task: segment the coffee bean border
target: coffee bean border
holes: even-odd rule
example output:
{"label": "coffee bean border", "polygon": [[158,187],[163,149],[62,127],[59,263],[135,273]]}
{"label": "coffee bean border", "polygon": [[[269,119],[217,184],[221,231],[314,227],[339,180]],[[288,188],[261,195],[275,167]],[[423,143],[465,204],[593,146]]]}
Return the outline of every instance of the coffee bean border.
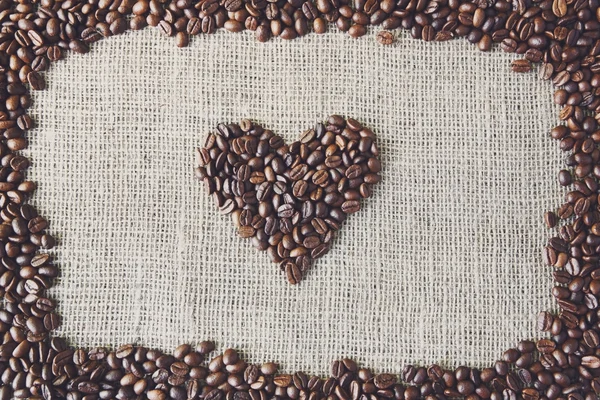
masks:
{"label": "coffee bean border", "polygon": [[[428,400],[454,398],[505,400],[594,400],[600,392],[600,348],[598,296],[600,292],[600,205],[598,201],[600,170],[600,129],[600,0],[475,0],[334,0],[19,0],[0,0],[0,242],[0,289],[5,305],[0,311],[0,330],[3,335],[0,347],[0,398],[135,399],[311,399],[369,399]],[[27,133],[34,124],[26,112],[31,103],[29,89],[45,89],[43,71],[69,51],[88,53],[90,44],[100,39],[150,25],[175,38],[178,46],[187,46],[191,35],[212,33],[220,27],[232,32],[253,30],[260,42],[276,36],[289,40],[312,32],[325,33],[329,23],[357,38],[371,25],[386,28],[376,38],[383,45],[393,44],[395,28],[406,28],[414,38],[432,42],[464,37],[484,52],[498,42],[503,50],[522,56],[511,65],[515,72],[530,72],[532,63],[542,62],[539,77],[551,80],[558,87],[553,100],[562,107],[559,117],[562,123],[549,133],[566,153],[566,169],[559,173],[560,184],[572,188],[561,207],[544,215],[549,227],[560,226],[543,251],[544,262],[554,267],[555,295],[560,313],[541,312],[538,321],[539,328],[552,334],[549,339],[521,342],[488,368],[478,369],[463,367],[448,371],[436,365],[425,367],[407,366],[401,377],[388,374],[375,375],[348,359],[333,362],[329,378],[310,377],[303,373],[279,374],[275,364],[247,365],[233,349],[215,355],[213,343],[203,342],[197,346],[181,345],[170,355],[129,344],[112,351],[100,348],[86,350],[69,347],[64,339],[51,334],[60,324],[55,301],[45,294],[60,271],[44,251],[55,246],[55,240],[44,231],[48,223],[26,202],[36,185],[24,177],[30,161],[19,153],[28,146]]]}

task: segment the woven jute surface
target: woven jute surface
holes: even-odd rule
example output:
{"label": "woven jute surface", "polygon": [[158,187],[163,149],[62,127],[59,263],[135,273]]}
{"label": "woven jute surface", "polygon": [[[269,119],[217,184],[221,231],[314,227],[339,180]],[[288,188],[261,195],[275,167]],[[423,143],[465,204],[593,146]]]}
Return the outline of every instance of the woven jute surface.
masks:
{"label": "woven jute surface", "polygon": [[[101,41],[85,56],[73,55],[51,67],[47,91],[35,93],[32,113],[39,126],[30,134],[31,179],[40,183],[33,200],[59,240],[56,255],[63,274],[52,291],[64,320],[60,333],[76,346],[115,345],[133,342],[170,351],[178,344],[208,339],[243,350],[251,361],[278,361],[284,370],[325,374],[331,360],[347,355],[378,371],[399,372],[405,363],[487,366],[520,339],[539,337],[534,323],[537,312],[552,308],[550,270],[541,264],[541,248],[551,233],[543,226],[543,211],[559,206],[563,193],[555,180],[563,159],[547,132],[558,121],[549,83],[539,81],[536,74],[515,74],[510,71],[511,56],[497,51],[483,54],[465,42],[427,43],[402,37],[393,46],[378,45],[372,33],[356,41],[339,32],[287,42],[280,40],[257,44],[252,35],[223,33],[194,38],[189,48],[179,49],[154,28]],[[194,150],[217,124],[250,117],[292,142],[303,130],[333,113],[354,117],[377,132],[383,167],[382,180],[360,212],[350,217],[339,233],[331,251],[317,263],[298,287],[289,285],[277,266],[237,236],[229,218],[221,216],[199,182],[193,179]]]}

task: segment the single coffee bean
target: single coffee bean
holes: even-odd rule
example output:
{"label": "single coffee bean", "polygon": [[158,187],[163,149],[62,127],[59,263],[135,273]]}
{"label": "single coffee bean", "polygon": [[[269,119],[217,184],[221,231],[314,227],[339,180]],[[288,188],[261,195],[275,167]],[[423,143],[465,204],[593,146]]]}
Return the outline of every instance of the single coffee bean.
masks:
{"label": "single coffee bean", "polygon": [[392,33],[388,31],[380,31],[377,35],[377,40],[380,44],[385,45],[389,45],[393,44],[394,40],[394,37]]}
{"label": "single coffee bean", "polygon": [[119,347],[115,353],[116,357],[121,359],[127,357],[133,353],[134,349],[133,345],[129,344]]}
{"label": "single coffee bean", "polygon": [[521,73],[525,73],[530,72],[532,68],[530,63],[528,60],[524,60],[520,59],[522,60],[516,60],[512,62],[512,69],[514,72]]}
{"label": "single coffee bean", "polygon": [[559,183],[563,186],[567,186],[571,184],[572,182],[572,177],[570,172],[566,170],[561,170],[558,175]]}
{"label": "single coffee bean", "polygon": [[27,80],[33,90],[43,90],[47,87],[46,86],[44,79],[38,72],[35,71],[31,71],[27,76]]}
{"label": "single coffee bean", "polygon": [[544,219],[548,228],[552,228],[556,226],[557,222],[557,218],[555,213],[548,211],[550,212],[546,212],[544,216]]}
{"label": "single coffee bean", "polygon": [[397,380],[396,376],[388,374],[378,374],[380,375],[376,375],[373,382],[378,389],[387,389],[396,384]]}
{"label": "single coffee bean", "polygon": [[349,214],[354,213],[360,210],[360,202],[356,200],[349,200],[345,202],[344,202],[341,207],[343,212]]}
{"label": "single coffee bean", "polygon": [[285,266],[285,270],[287,277],[289,283],[293,285],[298,284],[301,280],[302,279],[302,275],[300,270],[297,265],[291,262],[287,262]]}

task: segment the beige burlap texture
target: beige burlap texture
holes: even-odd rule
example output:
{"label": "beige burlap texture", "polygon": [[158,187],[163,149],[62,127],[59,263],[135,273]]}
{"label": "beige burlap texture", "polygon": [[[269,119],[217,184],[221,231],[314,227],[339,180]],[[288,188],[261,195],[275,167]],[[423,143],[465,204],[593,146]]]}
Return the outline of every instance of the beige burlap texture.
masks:
{"label": "beige burlap texture", "polygon": [[[60,333],[76,346],[112,346],[132,342],[169,351],[181,343],[212,339],[219,347],[232,346],[242,350],[251,362],[278,361],[284,370],[326,374],[331,360],[350,356],[374,370],[399,372],[405,363],[484,366],[489,365],[518,340],[538,337],[534,319],[540,310],[552,309],[550,268],[541,265],[541,248],[551,233],[543,224],[543,212],[560,205],[563,193],[555,179],[564,158],[547,133],[557,121],[557,109],[551,102],[552,87],[534,74],[515,74],[509,69],[514,56],[497,51],[482,53],[462,40],[429,44],[402,36],[393,46],[378,45],[373,33],[356,41],[338,32],[291,41],[256,42],[252,34],[221,33],[194,38],[189,48],[181,49],[153,28],[99,42],[88,55],[73,55],[53,66],[48,75],[48,91],[35,93],[32,113],[39,125],[30,135],[31,178],[40,184],[33,200],[61,243],[56,251],[62,274],[51,294],[58,300],[63,323]],[[376,131],[383,165],[382,180],[359,213],[351,216],[338,234],[331,251],[316,264],[299,286],[289,286],[278,266],[237,236],[230,219],[219,214],[201,184],[193,179],[194,150],[217,124],[251,117],[291,142],[305,129],[332,113],[352,116]]]}

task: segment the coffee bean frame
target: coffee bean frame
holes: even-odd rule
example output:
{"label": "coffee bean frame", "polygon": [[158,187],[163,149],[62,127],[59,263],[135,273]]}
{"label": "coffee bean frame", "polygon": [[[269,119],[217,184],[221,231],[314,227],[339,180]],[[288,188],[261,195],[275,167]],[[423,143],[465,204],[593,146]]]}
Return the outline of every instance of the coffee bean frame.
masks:
{"label": "coffee bean frame", "polygon": [[[236,399],[353,399],[442,400],[453,398],[504,400],[594,400],[600,392],[600,334],[598,297],[600,293],[600,205],[598,201],[600,170],[600,129],[600,0],[376,0],[90,0],[0,0],[0,220],[0,292],[4,301],[0,310],[0,398],[63,399]],[[485,52],[498,43],[503,50],[518,55],[512,65],[513,72],[530,72],[534,63],[540,63],[539,76],[557,85],[553,100],[562,107],[559,116],[561,123],[549,133],[566,153],[565,168],[558,174],[560,184],[571,188],[561,206],[544,214],[546,223],[555,233],[543,250],[543,261],[553,268],[558,313],[540,312],[538,319],[539,330],[550,333],[546,339],[520,341],[484,369],[462,366],[450,371],[439,366],[406,366],[402,375],[376,374],[348,359],[333,361],[329,377],[308,376],[301,372],[282,374],[274,362],[250,366],[233,348],[216,353],[214,343],[183,344],[169,354],[128,343],[114,349],[70,347],[65,339],[53,334],[60,324],[55,301],[46,295],[60,271],[45,250],[55,247],[55,239],[44,231],[49,223],[26,201],[37,186],[25,177],[30,161],[19,153],[28,146],[27,133],[35,124],[26,112],[31,103],[30,90],[45,89],[44,71],[71,51],[86,54],[95,40],[148,26],[157,26],[166,35],[175,37],[176,46],[186,46],[194,35],[212,33],[222,28],[232,32],[252,30],[260,42],[275,37],[287,40],[308,34],[322,34],[332,25],[356,38],[365,34],[369,25],[384,28],[374,45],[393,45],[396,28],[408,29],[413,38],[439,42],[462,36]]]}

